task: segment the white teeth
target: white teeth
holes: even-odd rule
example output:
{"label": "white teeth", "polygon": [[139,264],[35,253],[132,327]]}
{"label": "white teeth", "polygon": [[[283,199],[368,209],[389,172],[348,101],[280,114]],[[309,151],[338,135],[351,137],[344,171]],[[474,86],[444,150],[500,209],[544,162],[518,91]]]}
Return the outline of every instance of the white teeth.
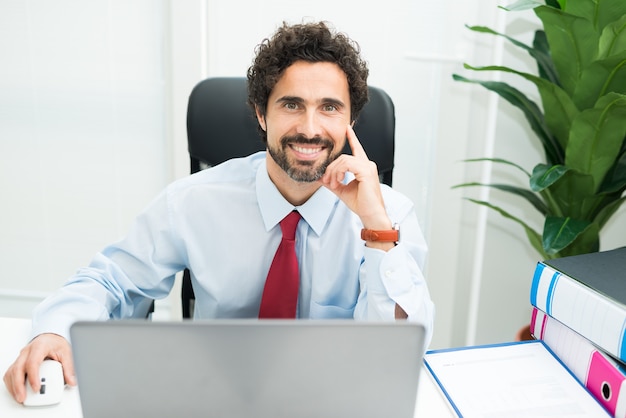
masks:
{"label": "white teeth", "polygon": [[294,145],[293,148],[296,151],[300,153],[307,154],[313,154],[321,151],[321,148],[309,148],[299,147]]}

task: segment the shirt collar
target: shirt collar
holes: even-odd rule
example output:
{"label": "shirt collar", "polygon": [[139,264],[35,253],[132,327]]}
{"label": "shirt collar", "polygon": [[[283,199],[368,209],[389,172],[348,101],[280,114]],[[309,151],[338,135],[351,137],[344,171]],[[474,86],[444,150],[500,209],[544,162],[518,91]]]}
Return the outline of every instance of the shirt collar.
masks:
{"label": "shirt collar", "polygon": [[267,172],[266,161],[262,161],[257,170],[256,179],[256,192],[262,217],[267,232],[275,226],[290,212],[295,209],[302,215],[302,217],[318,236],[321,234],[334,208],[338,201],[337,197],[325,187],[321,187],[302,205],[295,207],[287,201],[284,198],[272,182]]}

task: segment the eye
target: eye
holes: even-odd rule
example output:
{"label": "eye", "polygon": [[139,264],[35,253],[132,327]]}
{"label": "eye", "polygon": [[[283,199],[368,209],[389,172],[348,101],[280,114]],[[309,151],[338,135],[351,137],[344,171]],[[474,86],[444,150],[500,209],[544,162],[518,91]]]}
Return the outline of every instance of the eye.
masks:
{"label": "eye", "polygon": [[294,102],[285,102],[284,105],[285,108],[289,110],[297,110],[298,108],[298,104]]}
{"label": "eye", "polygon": [[333,112],[337,110],[337,106],[333,104],[327,104],[323,106],[323,110],[327,112]]}

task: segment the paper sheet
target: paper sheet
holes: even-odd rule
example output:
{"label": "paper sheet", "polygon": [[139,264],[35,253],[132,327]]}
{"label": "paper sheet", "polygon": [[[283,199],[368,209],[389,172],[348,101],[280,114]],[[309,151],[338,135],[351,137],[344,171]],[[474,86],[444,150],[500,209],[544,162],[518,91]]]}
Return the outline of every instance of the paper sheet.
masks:
{"label": "paper sheet", "polygon": [[456,349],[432,351],[425,355],[426,364],[460,416],[466,418],[530,417],[535,418],[548,417],[585,418],[610,416],[592,396],[571,374],[565,367],[540,341],[531,342],[460,348]]}

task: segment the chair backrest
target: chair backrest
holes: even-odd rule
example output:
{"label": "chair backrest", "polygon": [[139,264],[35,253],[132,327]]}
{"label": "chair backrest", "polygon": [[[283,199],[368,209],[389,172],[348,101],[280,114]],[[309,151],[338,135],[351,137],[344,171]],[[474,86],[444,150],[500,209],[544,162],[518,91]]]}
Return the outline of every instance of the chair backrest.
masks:
{"label": "chair backrest", "polygon": [[[265,144],[261,141],[256,118],[247,104],[247,79],[242,77],[207,78],[195,86],[189,98],[187,122],[188,147],[191,163],[191,174],[233,158],[246,156],[265,149]],[[383,90],[369,86],[369,101],[363,109],[355,125],[355,132],[370,159],[377,164],[381,182],[391,186],[394,164],[395,140],[395,114],[393,102]],[[181,294],[183,317],[188,318],[193,316],[194,295],[189,270],[184,270]],[[343,153],[351,153],[347,142]]]}
{"label": "chair backrest", "polygon": [[[253,113],[247,104],[247,80],[243,77],[206,78],[194,87],[189,99],[187,121],[188,147],[191,161],[191,172],[193,173],[207,167],[216,165],[231,158],[245,156],[266,149],[257,130],[258,123]],[[359,117],[355,126],[355,132],[370,159],[377,164],[380,176],[382,182],[391,186],[394,163],[395,141],[395,115],[393,103],[388,95],[381,88],[369,87],[370,101],[366,104]],[[351,153],[347,143],[344,153]]]}

